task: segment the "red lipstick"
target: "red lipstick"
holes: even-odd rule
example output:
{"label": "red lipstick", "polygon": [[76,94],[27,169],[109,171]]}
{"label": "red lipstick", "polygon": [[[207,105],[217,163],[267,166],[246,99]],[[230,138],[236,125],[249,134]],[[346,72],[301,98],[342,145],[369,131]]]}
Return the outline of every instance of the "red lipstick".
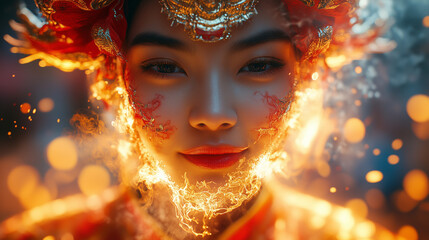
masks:
{"label": "red lipstick", "polygon": [[230,167],[238,161],[243,157],[243,153],[248,147],[236,147],[228,145],[219,145],[217,146],[201,146],[193,148],[180,152],[187,160],[196,165],[202,167],[213,169],[217,169]]}

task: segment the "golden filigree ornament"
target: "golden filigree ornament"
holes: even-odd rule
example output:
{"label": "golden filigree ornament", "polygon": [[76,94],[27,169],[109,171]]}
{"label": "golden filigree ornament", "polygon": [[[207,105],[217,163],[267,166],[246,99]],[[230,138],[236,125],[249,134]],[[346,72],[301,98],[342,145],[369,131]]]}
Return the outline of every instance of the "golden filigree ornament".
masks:
{"label": "golden filigree ornament", "polygon": [[333,27],[331,26],[327,26],[323,27],[319,27],[317,31],[317,35],[310,44],[308,48],[308,50],[303,59],[307,59],[312,57],[313,56],[317,56],[321,53],[327,50],[330,46],[330,44],[332,40]]}
{"label": "golden filigree ornament", "polygon": [[[353,1],[352,0],[348,1],[340,0],[320,0],[317,6],[318,9],[334,9],[338,7],[345,2],[347,2],[352,3]],[[316,3],[315,0],[299,0],[302,2],[306,5],[310,7],[314,7]]]}
{"label": "golden filigree ornament", "polygon": [[233,26],[246,21],[254,15],[257,14],[255,7],[258,1],[256,0],[160,0],[162,7],[162,11],[166,13],[173,24],[178,23],[185,25],[185,29],[193,40],[197,40],[207,42],[214,42],[229,38]]}

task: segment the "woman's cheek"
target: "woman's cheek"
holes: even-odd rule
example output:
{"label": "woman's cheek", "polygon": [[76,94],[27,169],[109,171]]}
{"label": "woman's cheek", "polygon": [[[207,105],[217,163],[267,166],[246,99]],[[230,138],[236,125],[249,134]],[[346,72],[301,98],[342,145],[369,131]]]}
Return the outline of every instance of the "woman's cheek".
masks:
{"label": "woman's cheek", "polygon": [[174,133],[177,129],[173,124],[171,120],[168,116],[163,116],[163,112],[165,113],[166,111],[162,111],[165,100],[164,95],[160,94],[155,94],[151,99],[147,100],[142,100],[136,96],[132,101],[135,108],[135,118],[138,123],[141,124],[141,127],[146,130],[147,136],[151,142],[160,143],[170,138]]}
{"label": "woman's cheek", "polygon": [[287,96],[281,98],[273,94],[271,94],[267,91],[263,92],[259,91],[255,91],[254,94],[257,99],[258,99],[260,108],[265,109],[262,111],[263,123],[259,127],[254,130],[257,132],[257,140],[266,135],[273,136],[277,135],[280,128],[281,121],[284,116],[289,109],[290,105],[291,98],[290,94]]}

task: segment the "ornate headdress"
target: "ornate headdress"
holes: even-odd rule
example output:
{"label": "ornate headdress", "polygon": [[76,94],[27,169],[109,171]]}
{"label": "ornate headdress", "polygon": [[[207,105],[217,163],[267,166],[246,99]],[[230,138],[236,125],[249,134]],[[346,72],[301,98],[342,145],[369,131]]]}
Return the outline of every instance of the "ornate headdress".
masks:
{"label": "ornate headdress", "polygon": [[[126,36],[127,23],[124,16],[123,7],[124,0],[35,0],[37,5],[45,19],[38,18],[25,8],[20,10],[19,14],[24,23],[13,23],[12,27],[21,34],[20,40],[15,40],[6,35],[6,40],[16,46],[12,51],[31,55],[21,60],[21,64],[38,59],[42,60],[41,65],[52,65],[65,71],[70,71],[74,69],[97,69],[105,62],[106,58],[117,57],[123,58],[122,46]],[[342,38],[346,29],[351,27],[350,21],[352,11],[355,5],[356,0],[283,0],[289,22],[289,32],[294,45],[302,53],[301,60],[315,59],[319,54],[328,49],[331,43],[338,43]],[[159,0],[163,10],[172,21],[183,25],[192,39],[210,42],[226,39],[230,36],[232,27],[247,20],[257,13],[256,7],[258,0]]]}
{"label": "ornate headdress", "polygon": [[[71,71],[75,69],[85,70],[97,73],[90,75],[95,84],[91,87],[93,96],[102,101],[108,106],[119,104],[117,95],[123,97],[122,93],[112,91],[120,88],[107,84],[105,80],[111,83],[121,84],[117,80],[121,78],[128,80],[127,71],[117,69],[118,63],[123,66],[126,61],[123,49],[123,43],[126,38],[127,24],[123,8],[124,0],[35,0],[38,7],[44,18],[39,18],[25,8],[20,9],[19,14],[23,23],[12,22],[11,27],[19,33],[19,41],[6,34],[5,39],[13,45],[12,51],[27,54],[28,56],[19,61],[25,63],[40,59],[39,66],[54,66],[64,71]],[[344,34],[351,26],[350,21],[356,0],[282,0],[288,22],[286,29],[294,46],[301,53],[300,60],[305,64],[312,63],[320,54],[328,49],[333,43],[341,45],[347,39]],[[217,41],[228,38],[234,26],[244,22],[257,13],[255,6],[259,0],[159,0],[163,11],[174,22],[184,25],[191,38],[195,40],[210,42]],[[168,134],[168,124],[154,122],[153,112],[157,105],[153,102],[153,108],[147,107],[148,111],[140,113],[137,108],[133,93],[129,88],[129,81],[125,87],[129,93],[129,106],[135,120],[142,121],[142,125],[152,130],[157,135],[163,135]],[[302,71],[303,76],[308,74]]]}
{"label": "ornate headdress", "polygon": [[255,6],[258,0],[198,0],[194,1],[186,0],[159,0],[163,7],[163,12],[168,13],[168,18],[175,22],[185,25],[185,29],[187,30],[190,37],[195,40],[200,40],[208,42],[212,42],[229,38],[231,29],[235,25],[247,20],[256,13]]}

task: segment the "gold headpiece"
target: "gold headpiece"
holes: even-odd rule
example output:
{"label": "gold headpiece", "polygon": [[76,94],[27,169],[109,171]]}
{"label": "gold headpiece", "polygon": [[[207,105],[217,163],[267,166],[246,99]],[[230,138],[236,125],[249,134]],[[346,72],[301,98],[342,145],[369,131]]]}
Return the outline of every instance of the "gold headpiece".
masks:
{"label": "gold headpiece", "polygon": [[227,39],[230,35],[231,28],[236,25],[247,20],[257,13],[255,6],[259,0],[160,0],[162,7],[162,11],[167,13],[170,20],[172,20],[172,25],[176,22],[185,25],[185,28],[192,39],[208,42],[213,42],[225,39]]}

